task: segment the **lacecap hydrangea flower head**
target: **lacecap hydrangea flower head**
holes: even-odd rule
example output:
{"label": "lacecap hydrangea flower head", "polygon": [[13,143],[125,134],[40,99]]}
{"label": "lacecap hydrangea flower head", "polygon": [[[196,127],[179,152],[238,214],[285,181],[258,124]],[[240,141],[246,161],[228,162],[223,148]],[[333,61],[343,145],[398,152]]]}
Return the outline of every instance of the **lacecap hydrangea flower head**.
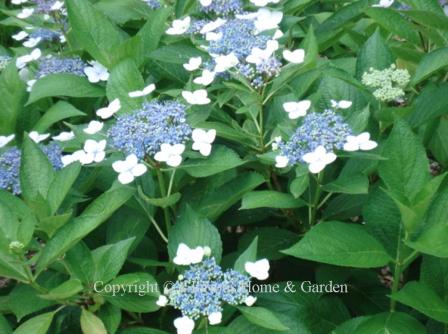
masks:
{"label": "lacecap hydrangea flower head", "polygon": [[298,102],[288,102],[284,104],[285,111],[287,111],[292,119],[303,117],[302,121],[292,135],[287,141],[283,141],[281,137],[276,137],[272,148],[280,153],[276,156],[276,167],[282,168],[303,163],[307,164],[311,173],[319,173],[328,165],[335,161],[337,157],[334,152],[338,150],[352,151],[363,150],[369,150],[374,148],[378,145],[374,141],[370,140],[370,135],[365,133],[355,136],[351,128],[338,111],[340,109],[346,109],[351,107],[351,101],[332,101],[332,107],[321,112],[316,112],[306,113],[310,106],[310,101],[302,101]]}
{"label": "lacecap hydrangea flower head", "polygon": [[373,94],[377,99],[384,102],[401,101],[405,95],[404,91],[410,80],[410,73],[405,69],[397,69],[394,63],[388,68],[383,70],[379,70],[371,68],[362,75],[362,83],[368,87],[374,89]]}
{"label": "lacecap hydrangea flower head", "polygon": [[195,321],[203,317],[207,318],[209,323],[213,325],[221,323],[224,303],[235,306],[242,304],[251,306],[256,302],[256,297],[250,295],[250,284],[251,276],[261,280],[268,279],[269,264],[268,260],[264,259],[254,262],[246,262],[245,267],[246,274],[233,269],[223,270],[216,262],[209,247],[197,247],[193,249],[182,243],[178,247],[176,255],[172,262],[178,265],[187,267],[172,286],[159,297],[157,304],[162,307],[169,305],[180,311],[182,316],[173,321],[178,334],[191,334],[195,326]]}

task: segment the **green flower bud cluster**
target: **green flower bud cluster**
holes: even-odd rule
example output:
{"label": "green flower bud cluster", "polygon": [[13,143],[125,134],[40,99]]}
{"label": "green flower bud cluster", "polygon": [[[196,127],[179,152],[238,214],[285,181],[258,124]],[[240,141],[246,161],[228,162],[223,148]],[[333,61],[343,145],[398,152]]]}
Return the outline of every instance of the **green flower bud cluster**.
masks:
{"label": "green flower bud cluster", "polygon": [[388,102],[400,100],[404,97],[405,94],[404,89],[408,84],[410,80],[410,73],[405,69],[398,69],[394,63],[388,68],[383,70],[379,70],[371,68],[362,75],[362,83],[366,86],[375,89],[373,95],[379,100],[383,102]]}
{"label": "green flower bud cluster", "polygon": [[9,248],[13,253],[20,254],[24,248],[25,247],[24,244],[18,241],[13,241],[9,244]]}

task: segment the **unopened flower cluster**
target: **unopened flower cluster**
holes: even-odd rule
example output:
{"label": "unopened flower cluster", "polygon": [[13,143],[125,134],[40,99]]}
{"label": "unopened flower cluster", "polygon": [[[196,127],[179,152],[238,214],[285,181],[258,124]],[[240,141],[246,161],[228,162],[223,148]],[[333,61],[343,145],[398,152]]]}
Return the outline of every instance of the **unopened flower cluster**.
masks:
{"label": "unopened flower cluster", "polygon": [[378,100],[385,102],[398,101],[402,100],[405,95],[404,89],[408,84],[410,80],[410,73],[405,69],[399,69],[393,64],[388,68],[383,70],[379,70],[371,68],[363,74],[362,83],[367,86],[374,89],[373,94]]}

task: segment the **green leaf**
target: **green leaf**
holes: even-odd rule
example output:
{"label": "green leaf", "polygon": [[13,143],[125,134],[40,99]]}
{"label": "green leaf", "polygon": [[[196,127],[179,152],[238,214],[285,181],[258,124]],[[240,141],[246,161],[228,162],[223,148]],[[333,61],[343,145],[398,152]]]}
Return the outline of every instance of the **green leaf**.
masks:
{"label": "green leaf", "polygon": [[[192,207],[200,214],[209,219],[214,221],[233,205],[241,199],[245,193],[254,189],[265,181],[263,177],[260,174],[252,172],[247,172],[238,175],[225,183],[216,187],[212,184],[213,180],[208,179],[194,188],[193,196],[188,196],[184,194],[182,203],[182,207],[186,203],[192,203]],[[217,178],[222,174],[217,174]]]}
{"label": "green leaf", "polygon": [[362,174],[356,174],[348,176],[348,175],[340,177],[334,181],[322,186],[322,189],[328,192],[340,193],[353,194],[367,194],[369,186],[369,181],[367,176]]}
{"label": "green leaf", "polygon": [[245,263],[249,261],[252,262],[256,261],[257,257],[258,237],[255,237],[249,246],[237,259],[234,266],[234,269],[244,274],[245,272]]}
{"label": "green leaf", "polygon": [[438,296],[442,298],[443,300],[447,300],[448,294],[448,259],[440,258],[428,255],[424,255],[420,269],[420,281],[436,292]]}
{"label": "green leaf", "polygon": [[13,61],[1,72],[0,79],[0,90],[1,94],[0,103],[1,116],[0,121],[0,134],[11,134],[15,133],[17,120],[26,100],[26,86],[19,76],[14,61]]}
{"label": "green leaf", "polygon": [[448,257],[448,250],[446,246],[448,239],[448,211],[446,208],[446,204],[448,201],[448,187],[445,185],[443,189],[436,196],[427,211],[427,214],[422,224],[422,231],[416,239],[408,242],[409,246],[421,252],[439,257]]}
{"label": "green leaf", "polygon": [[86,114],[82,112],[69,103],[63,101],[59,101],[51,106],[39,120],[33,129],[39,132],[39,133],[43,133],[54,124],[62,120],[73,117],[85,116]]}
{"label": "green leaf", "polygon": [[94,269],[95,268],[92,255],[89,249],[84,242],[80,242],[72,247],[66,254],[65,263],[74,277],[80,279],[83,283],[88,284],[93,284]]}
{"label": "green leaf", "polygon": [[170,334],[166,332],[156,329],[145,327],[135,327],[133,328],[128,328],[123,330],[118,333],[120,334]]}
{"label": "green leaf", "polygon": [[438,321],[448,323],[448,304],[441,299],[433,290],[423,283],[414,281],[408,283],[396,293],[392,294],[391,298],[401,303],[411,307],[428,316]]}
{"label": "green leaf", "polygon": [[253,191],[245,194],[242,199],[242,204],[240,209],[244,210],[248,209],[252,209],[264,207],[277,208],[283,209],[292,208],[296,208],[301,207],[305,205],[304,201],[294,198],[292,195],[275,191],[265,190],[261,191]]}
{"label": "green leaf", "polygon": [[67,97],[100,97],[104,96],[104,89],[98,86],[91,84],[85,77],[81,77],[73,74],[59,73],[61,74],[52,74],[44,77],[38,80],[33,87],[31,94],[27,102],[28,105],[33,103],[41,99],[48,97],[66,96]]}
{"label": "green leaf", "polygon": [[71,188],[75,182],[81,170],[81,165],[78,163],[73,163],[56,172],[55,176],[49,187],[47,199],[51,210],[50,215],[54,214],[58,209],[69,192]]}
{"label": "green leaf", "polygon": [[415,9],[425,11],[429,11],[437,13],[443,13],[439,0],[428,0],[424,1],[416,0],[402,0],[402,2],[407,4],[411,6]]}
{"label": "green leaf", "polygon": [[[29,285],[23,284],[18,284],[12,290],[9,295],[10,300],[8,305],[16,317],[18,321],[29,315],[37,312],[49,307],[55,303],[55,302],[43,299],[39,296],[39,292],[37,291]],[[26,300],[26,303],[22,302]]]}
{"label": "green leaf", "polygon": [[252,323],[258,326],[276,331],[285,331],[290,329],[282,324],[282,323],[272,312],[265,308],[261,307],[251,307],[239,306],[238,309],[247,320]]}
{"label": "green leaf", "polygon": [[81,313],[80,324],[81,322],[81,327],[83,334],[107,334],[106,328],[100,318],[97,317],[97,316],[83,308]]}
{"label": "green leaf", "polygon": [[89,52],[92,57],[109,68],[113,63],[114,54],[112,50],[125,40],[125,34],[119,29],[103,14],[98,10],[87,0],[67,0],[66,3],[70,24],[77,41],[85,50]]}
{"label": "green leaf", "polygon": [[373,35],[368,39],[360,50],[358,54],[357,63],[356,68],[357,78],[361,79],[363,74],[371,68],[381,70],[390,67],[390,65],[394,63],[394,58],[385,42],[384,41],[381,36],[379,29],[377,29]]}
{"label": "green leaf", "polygon": [[143,100],[142,98],[132,98],[127,94],[132,91],[141,90],[144,88],[144,81],[134,61],[128,58],[122,61],[115,66],[113,68],[111,72],[110,77],[107,83],[107,96],[110,102],[111,101],[117,98],[121,101],[121,108],[119,113],[127,113],[131,111],[136,110],[139,108]]}
{"label": "green leaf", "polygon": [[144,50],[146,54],[155,50],[156,50],[161,38],[165,31],[166,27],[165,23],[171,13],[171,8],[161,8],[157,10],[151,12],[150,17],[147,22],[139,31],[137,35],[141,37]]}
{"label": "green leaf", "polygon": [[438,125],[437,129],[432,133],[429,144],[429,148],[434,156],[438,162],[442,164],[442,166],[447,167],[448,165],[448,119],[444,118],[441,118]]}
{"label": "green leaf", "polygon": [[48,158],[34,141],[30,139],[28,135],[25,134],[23,144],[20,171],[20,182],[22,194],[26,202],[35,202],[39,200],[39,198],[46,198],[51,184],[55,176],[55,172]]}
{"label": "green leaf", "polygon": [[102,246],[92,251],[92,254],[96,270],[95,269],[94,281],[100,281],[107,282],[111,280],[116,277],[125,262],[130,248],[135,238],[133,237],[128,239],[120,241],[114,244]]}
{"label": "green leaf", "polygon": [[362,268],[366,268],[379,267],[387,264],[391,259],[383,247],[378,241],[368,234],[363,226],[352,224],[333,221],[319,223],[306,233],[302,240],[295,245],[288,249],[283,251],[283,253],[300,258],[335,265]]}
{"label": "green leaf", "polygon": [[436,72],[448,66],[448,48],[442,48],[431,52],[431,53],[425,55],[421,62],[420,62],[414,75],[411,81],[411,85],[415,85],[419,83],[429,77]]}
{"label": "green leaf", "polygon": [[412,200],[423,187],[429,179],[429,173],[428,160],[423,146],[420,141],[404,121],[397,120],[391,133],[388,139],[383,146],[383,156],[389,159],[380,162],[378,170],[381,178],[387,186],[390,191],[402,197]]}
{"label": "green leaf", "polygon": [[296,176],[291,183],[289,188],[291,193],[294,197],[295,198],[299,198],[305,191],[308,188],[309,184],[309,175],[308,167],[304,165],[300,165],[296,168],[295,173],[296,171]]}
{"label": "green leaf", "polygon": [[198,177],[198,178],[210,176],[224,171],[230,169],[237,167],[245,163],[243,160],[241,160],[237,153],[230,149],[224,146],[219,146],[214,146],[211,154],[209,157],[197,159],[189,159],[178,168],[185,170],[189,174],[194,177]]}
{"label": "green leaf", "polygon": [[77,279],[71,279],[52,289],[46,294],[38,296],[43,299],[52,300],[62,300],[67,299],[77,294],[83,290],[83,287],[81,281]]}
{"label": "green leaf", "polygon": [[0,315],[0,332],[3,334],[12,334],[12,330],[8,322],[4,316],[2,315]]}
{"label": "green leaf", "polygon": [[122,318],[121,310],[117,307],[108,303],[104,305],[103,305],[98,312],[97,315],[103,322],[106,328],[108,333],[112,334],[116,333],[117,330],[120,325]]}
{"label": "green leaf", "polygon": [[133,188],[121,187],[109,190],[100,196],[87,207],[81,215],[67,224],[57,231],[54,237],[50,240],[42,251],[37,264],[37,272],[41,272],[51,263],[55,260],[111,216],[115,211],[130,199],[134,192]]}
{"label": "green leaf", "polygon": [[408,116],[408,120],[409,124],[413,127],[417,127],[425,123],[430,120],[440,116],[448,114],[447,110],[448,106],[448,102],[446,98],[448,91],[448,84],[447,83],[439,85],[428,84],[417,97],[414,103],[414,111]]}
{"label": "green leaf", "polygon": [[160,308],[155,304],[160,293],[158,289],[158,284],[154,277],[147,273],[129,273],[118,277],[110,282],[110,285],[116,287],[139,287],[135,292],[135,288],[131,291],[127,290],[127,291],[120,290],[115,292],[115,296],[113,293],[102,293],[105,299],[111,304],[121,309],[132,312],[153,312],[158,310]]}
{"label": "green leaf", "polygon": [[[407,10],[406,15],[410,17],[417,22],[425,26],[434,28],[439,29],[448,30],[448,20],[446,16],[439,10],[438,12],[434,12],[426,10],[427,11]],[[440,9],[440,6],[437,7]]]}
{"label": "green leaf", "polygon": [[174,193],[167,197],[159,198],[151,198],[145,195],[142,190],[140,186],[138,189],[139,194],[145,201],[146,202],[151,205],[164,208],[170,207],[177,203],[180,199],[182,194],[178,193]]}
{"label": "green leaf", "polygon": [[222,244],[219,232],[214,225],[213,225],[206,219],[198,215],[191,207],[187,206],[178,219],[175,225],[171,229],[169,235],[168,250],[170,258],[173,259],[176,255],[177,250],[180,243],[184,243],[191,248],[207,246],[211,248],[213,257],[219,262],[222,254]]}
{"label": "green leaf", "polygon": [[416,27],[402,16],[398,11],[388,8],[372,8],[372,7],[365,10],[365,13],[378,23],[381,26],[392,33],[397,35],[403,38],[416,45],[420,45],[420,40],[417,31]]}
{"label": "green leaf", "polygon": [[31,334],[29,333],[38,334],[46,334],[50,326],[53,319],[54,313],[50,311],[49,313],[45,313],[32,318],[28,320],[17,328],[12,334]]}

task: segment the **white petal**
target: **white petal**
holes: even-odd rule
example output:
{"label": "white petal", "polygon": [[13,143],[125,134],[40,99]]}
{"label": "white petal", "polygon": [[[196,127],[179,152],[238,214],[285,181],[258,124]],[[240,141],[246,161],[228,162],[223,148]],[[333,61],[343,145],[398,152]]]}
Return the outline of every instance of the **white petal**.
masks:
{"label": "white petal", "polygon": [[202,58],[200,57],[193,57],[191,58],[190,58],[188,63],[187,63],[182,66],[188,71],[193,71],[199,68],[202,62]]}
{"label": "white petal", "polygon": [[297,64],[303,63],[305,56],[305,51],[302,49],[298,49],[293,51],[288,50],[284,50],[283,53],[283,55],[284,59],[292,63]]}
{"label": "white petal", "polygon": [[147,167],[143,164],[138,164],[131,170],[132,174],[136,177],[138,177],[146,173],[147,169]]}
{"label": "white petal", "polygon": [[200,2],[203,7],[207,7],[211,5],[212,1],[213,0],[200,0]]}
{"label": "white petal", "polygon": [[74,135],[73,131],[69,131],[71,132],[61,132],[59,135],[55,136],[52,137],[53,140],[60,141],[62,142],[69,141],[75,138],[75,133]]}
{"label": "white petal", "polygon": [[249,296],[245,299],[244,303],[248,306],[253,306],[257,299],[258,298],[253,296]]}
{"label": "white petal", "polygon": [[5,146],[15,138],[15,136],[13,133],[12,135],[6,136],[0,136],[0,148],[4,147]]}
{"label": "white petal", "polygon": [[98,163],[104,160],[106,155],[107,154],[103,151],[97,151],[99,152],[95,152],[93,160]]}
{"label": "white petal", "polygon": [[119,174],[118,179],[121,184],[128,184],[134,181],[134,176],[131,172],[127,171],[128,172],[123,172]]}
{"label": "white petal", "polygon": [[211,144],[203,143],[202,143],[200,148],[199,150],[201,154],[201,155],[205,156],[209,156],[211,152],[212,146]]}
{"label": "white petal", "polygon": [[17,18],[21,19],[25,19],[29,17],[34,13],[34,9],[32,8],[23,8],[21,12],[17,15]]}
{"label": "white petal", "polygon": [[314,174],[316,174],[320,172],[325,168],[326,164],[320,161],[315,162],[311,163],[310,163],[308,167],[310,172]]}
{"label": "white petal", "polygon": [[330,152],[326,154],[323,160],[323,161],[326,165],[330,164],[336,160],[337,158],[337,156],[332,152]]}
{"label": "white petal", "polygon": [[180,318],[176,318],[173,323],[175,327],[177,330],[177,334],[191,334],[193,331],[195,324],[193,320],[185,316],[184,316]]}
{"label": "white petal", "polygon": [[83,131],[88,134],[92,135],[97,133],[103,129],[104,123],[97,121],[91,121],[88,125]]}
{"label": "white petal", "polygon": [[156,153],[154,157],[155,160],[160,162],[164,162],[168,160],[169,156],[168,152],[160,151]]}
{"label": "white petal", "polygon": [[157,301],[156,302],[157,305],[161,307],[165,307],[168,303],[169,300],[168,299],[165,295],[160,295]]}
{"label": "white petal", "polygon": [[185,145],[183,144],[176,144],[172,146],[172,150],[171,152],[176,155],[178,155],[182,154],[185,150]]}
{"label": "white petal", "polygon": [[369,140],[369,141],[361,143],[360,145],[360,149],[365,151],[367,150],[371,150],[377,147],[379,145],[374,141]]}
{"label": "white petal", "polygon": [[122,173],[129,170],[128,164],[124,161],[118,160],[119,161],[115,161],[112,165],[112,169],[113,168],[115,172],[120,173]]}
{"label": "white petal", "polygon": [[276,156],[275,161],[276,159],[276,163],[275,167],[279,168],[283,168],[287,167],[288,163],[289,163],[289,159],[285,156]]}
{"label": "white petal", "polygon": [[344,151],[352,152],[355,151],[359,150],[360,147],[359,146],[357,142],[358,141],[346,141],[348,142],[344,143],[344,148],[343,146]]}
{"label": "white petal", "polygon": [[181,155],[170,155],[167,160],[166,162],[169,166],[174,167],[176,167],[180,165],[182,161],[182,159]]}
{"label": "white petal", "polygon": [[21,41],[27,37],[28,37],[29,34],[28,33],[24,31],[20,31],[20,32],[11,36],[14,39],[18,41]]}
{"label": "white petal", "polygon": [[208,318],[210,325],[216,325],[221,323],[222,319],[222,313],[220,312],[214,312],[210,314],[209,314]]}
{"label": "white petal", "polygon": [[352,102],[347,100],[340,100],[338,104],[339,108],[343,109],[347,109],[351,107],[352,106]]}

